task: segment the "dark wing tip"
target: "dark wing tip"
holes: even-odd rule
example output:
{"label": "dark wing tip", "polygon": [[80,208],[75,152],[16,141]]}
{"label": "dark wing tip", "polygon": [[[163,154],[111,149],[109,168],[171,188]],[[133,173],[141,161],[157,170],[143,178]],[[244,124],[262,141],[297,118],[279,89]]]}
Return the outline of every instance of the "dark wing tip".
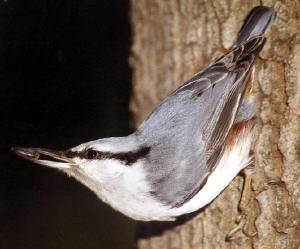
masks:
{"label": "dark wing tip", "polygon": [[250,12],[247,16],[242,27],[241,28],[237,36],[236,40],[233,44],[231,48],[232,49],[236,48],[236,47],[245,42],[257,36],[263,36],[264,34],[267,30],[272,24],[276,17],[276,13],[273,7],[261,6],[255,6]]}

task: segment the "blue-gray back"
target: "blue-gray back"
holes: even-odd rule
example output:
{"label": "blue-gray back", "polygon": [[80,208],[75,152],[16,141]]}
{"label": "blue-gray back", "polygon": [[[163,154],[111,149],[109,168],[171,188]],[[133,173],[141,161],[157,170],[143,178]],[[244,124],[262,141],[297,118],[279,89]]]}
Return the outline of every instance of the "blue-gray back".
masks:
{"label": "blue-gray back", "polygon": [[[152,184],[152,195],[169,206],[180,206],[197,193],[205,183],[207,178],[218,163],[224,151],[228,134],[232,126],[242,100],[247,83],[250,69],[256,57],[264,45],[266,39],[259,33],[263,34],[273,18],[273,11],[267,8],[263,12],[260,8],[250,13],[247,19],[249,28],[244,25],[231,51],[226,54],[186,82],[157,107],[143,123],[135,133],[141,144],[151,148],[147,158],[151,164],[146,168],[148,182]],[[252,32],[247,29],[255,29],[255,37],[251,36]],[[261,25],[260,32],[256,25]],[[256,22],[255,26],[252,22]]]}

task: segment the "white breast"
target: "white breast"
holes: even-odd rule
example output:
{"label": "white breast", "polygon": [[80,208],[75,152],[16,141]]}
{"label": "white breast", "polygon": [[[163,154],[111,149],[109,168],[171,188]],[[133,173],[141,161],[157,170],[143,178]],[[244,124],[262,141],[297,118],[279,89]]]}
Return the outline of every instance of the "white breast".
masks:
{"label": "white breast", "polygon": [[250,122],[237,137],[235,137],[234,143],[230,150],[226,151],[225,152],[219,163],[213,172],[209,177],[204,187],[189,201],[179,208],[174,210],[174,214],[177,215],[193,212],[199,209],[209,203],[220,194],[239,172],[244,168],[249,165],[252,158],[249,155],[253,134],[253,128]]}
{"label": "white breast", "polygon": [[[114,208],[134,219],[147,221],[152,220],[174,220],[176,216],[193,212],[198,210],[209,203],[220,194],[239,172],[248,165],[251,159],[249,155],[253,133],[251,124],[249,125],[234,139],[234,143],[231,150],[226,151],[214,171],[208,178],[207,182],[203,188],[189,201],[179,208],[170,208],[161,204],[151,196],[147,195],[148,187],[146,182],[143,178],[143,173],[138,174],[138,171],[134,170],[130,173],[123,178],[128,183],[121,184],[127,188],[120,192],[116,191],[105,193],[102,192],[102,199],[110,204]],[[103,199],[103,193],[107,197]],[[137,166],[140,167],[142,171],[142,165]]]}
{"label": "white breast", "polygon": [[[100,167],[96,164],[94,168],[103,169],[98,173],[93,167],[89,172],[86,168],[85,174],[73,174],[73,176],[86,185],[98,195],[100,199],[112,206],[113,208],[134,219],[147,221],[156,220],[173,220],[178,216],[196,211],[210,202],[219,195],[222,190],[226,187],[239,172],[249,164],[250,159],[249,154],[251,146],[252,134],[253,134],[251,125],[244,127],[243,131],[234,135],[233,144],[230,150],[225,150],[224,154],[219,163],[208,179],[204,186],[194,197],[179,208],[172,208],[161,203],[157,200],[153,198],[149,192],[151,188],[145,178],[144,164],[142,160],[138,162],[135,166],[128,167],[121,165],[119,161],[115,160],[110,161],[106,171],[104,173],[105,166]],[[112,172],[112,169],[119,173]]]}

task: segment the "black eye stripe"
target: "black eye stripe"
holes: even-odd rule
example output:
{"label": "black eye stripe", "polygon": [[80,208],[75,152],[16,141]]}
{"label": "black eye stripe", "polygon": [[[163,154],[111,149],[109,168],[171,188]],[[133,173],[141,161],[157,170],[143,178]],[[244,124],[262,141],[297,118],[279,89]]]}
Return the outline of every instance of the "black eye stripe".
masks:
{"label": "black eye stripe", "polygon": [[126,163],[126,165],[131,165],[140,159],[145,158],[150,151],[150,147],[143,147],[138,150],[130,152],[128,152],[112,154],[110,158],[116,159],[122,161]]}
{"label": "black eye stripe", "polygon": [[137,161],[142,158],[145,158],[146,156],[150,151],[150,147],[141,147],[141,148],[135,151],[125,152],[116,153],[108,152],[103,152],[90,149],[83,151],[78,152],[74,151],[67,151],[64,155],[70,158],[78,157],[83,159],[94,160],[114,159],[119,160],[125,162],[126,165],[131,165]]}

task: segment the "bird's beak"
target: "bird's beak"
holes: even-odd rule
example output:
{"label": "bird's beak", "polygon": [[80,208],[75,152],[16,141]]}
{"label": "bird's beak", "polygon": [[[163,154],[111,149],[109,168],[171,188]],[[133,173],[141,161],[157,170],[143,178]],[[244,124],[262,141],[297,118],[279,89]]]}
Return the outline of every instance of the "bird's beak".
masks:
{"label": "bird's beak", "polygon": [[67,154],[62,151],[56,151],[47,149],[37,148],[29,148],[16,147],[12,148],[13,153],[14,152],[19,156],[38,164],[47,166],[60,169],[70,169],[72,165],[75,165],[75,163],[72,159],[67,157],[66,155]]}

